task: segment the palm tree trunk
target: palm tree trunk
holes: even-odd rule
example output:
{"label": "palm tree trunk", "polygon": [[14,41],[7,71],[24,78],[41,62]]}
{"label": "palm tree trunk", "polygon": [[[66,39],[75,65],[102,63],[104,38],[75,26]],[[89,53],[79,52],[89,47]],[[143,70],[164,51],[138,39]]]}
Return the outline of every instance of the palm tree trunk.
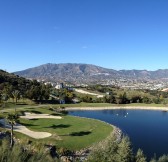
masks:
{"label": "palm tree trunk", "polygon": [[10,146],[12,149],[13,145],[13,124],[11,124],[11,141]]}

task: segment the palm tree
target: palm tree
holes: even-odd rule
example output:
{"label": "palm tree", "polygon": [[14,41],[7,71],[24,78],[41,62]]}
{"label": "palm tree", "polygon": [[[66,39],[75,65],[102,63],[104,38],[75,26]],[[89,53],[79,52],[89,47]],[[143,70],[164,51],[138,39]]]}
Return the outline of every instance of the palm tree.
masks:
{"label": "palm tree", "polygon": [[17,100],[19,99],[20,95],[20,91],[18,90],[14,90],[12,93],[14,100],[15,98],[15,102],[17,105]]}
{"label": "palm tree", "polygon": [[16,123],[17,119],[18,119],[18,115],[16,114],[8,114],[6,118],[11,127],[11,138],[10,147],[13,147],[14,142],[13,139],[13,128]]}
{"label": "palm tree", "polygon": [[3,102],[2,101],[2,94],[0,92],[0,106]]}
{"label": "palm tree", "polygon": [[[15,104],[17,104],[17,100],[19,99],[20,95],[20,91],[18,90],[14,90],[12,93],[13,97],[15,100]],[[15,115],[16,113],[16,106],[15,108]]]}
{"label": "palm tree", "polygon": [[3,108],[5,108],[7,100],[9,99],[8,95],[5,91],[1,96],[1,99],[3,103]]}

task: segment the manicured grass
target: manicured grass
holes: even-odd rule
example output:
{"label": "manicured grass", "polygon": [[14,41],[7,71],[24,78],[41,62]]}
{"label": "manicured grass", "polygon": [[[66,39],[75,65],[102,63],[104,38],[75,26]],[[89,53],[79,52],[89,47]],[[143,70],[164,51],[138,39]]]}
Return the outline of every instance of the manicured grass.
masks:
{"label": "manicured grass", "polygon": [[52,144],[50,143],[57,145],[58,147],[62,147],[67,148],[73,150],[78,150],[89,146],[104,139],[112,132],[113,128],[109,125],[105,123],[96,120],[81,118],[69,116],[64,116],[63,119],[59,120],[55,119],[44,119],[30,120],[20,119],[21,124],[25,125],[30,129],[36,131],[43,131],[52,133],[53,136],[44,139],[36,140],[32,140],[34,141],[47,144]]}
{"label": "manicured grass", "polygon": [[67,108],[68,111],[68,108],[79,107],[83,108],[88,107],[96,108],[97,107],[112,107],[116,108],[133,107],[164,107],[162,108],[168,107],[168,105],[160,104],[153,104],[155,103],[150,104],[140,103],[122,104],[118,104],[102,103],[85,103],[81,102],[83,103],[73,104],[45,104],[37,105],[39,104],[33,105],[17,105],[10,103],[9,102],[10,107],[1,108],[0,111],[3,112],[4,112],[4,114],[0,113],[0,117],[4,116],[5,114],[12,111],[13,112],[15,111],[15,107],[17,112],[22,111],[28,111],[33,113],[33,112],[35,113],[39,111],[42,113],[45,113],[50,114],[55,113],[52,111],[48,109],[54,108],[52,109]]}
{"label": "manicured grass", "polygon": [[65,107],[108,107],[113,105],[114,104],[104,103],[88,103],[80,102],[82,103],[74,104],[66,104],[60,105],[58,106]]}
{"label": "manicured grass", "polygon": [[51,107],[51,106],[47,104],[43,105],[33,104],[35,105],[23,105],[17,104],[17,105],[12,103],[8,103],[8,105],[4,108],[0,108],[0,111],[3,112],[12,112],[13,111],[14,113],[16,107],[16,111],[26,110],[31,111],[32,109],[32,111],[37,108],[41,109],[39,108],[46,108],[44,109],[39,110],[41,111],[45,111],[49,109],[46,109]]}
{"label": "manicured grass", "polygon": [[124,107],[143,107],[168,107],[168,105],[160,104],[153,104],[155,103],[150,104],[140,103],[124,104],[118,104],[102,103],[85,103],[81,102],[83,103],[73,104],[45,104],[37,105],[39,104],[33,105],[17,105],[10,103],[9,104],[10,106],[3,108],[0,109],[3,112],[9,112],[13,111],[14,112],[16,107],[16,111],[25,111],[33,112],[34,110],[39,111],[42,113],[50,113],[48,114],[54,113],[49,110],[51,108],[57,109],[58,108],[63,108],[80,107],[94,107],[92,108],[101,107]]}
{"label": "manicured grass", "polygon": [[[22,124],[26,126],[30,129],[36,131],[42,131],[49,132],[53,135],[52,136],[44,139],[36,140],[29,137],[23,134],[15,132],[16,137],[21,139],[22,141],[26,141],[30,140],[34,143],[53,144],[59,147],[62,147],[67,148],[73,150],[78,150],[87,147],[104,139],[112,132],[113,128],[109,125],[100,121],[90,119],[75,117],[62,115],[63,119],[60,120],[56,119],[40,119],[34,120],[20,119],[21,124]],[[75,104],[53,105],[17,105],[13,104],[12,106],[11,102],[9,108],[4,108],[3,111],[8,112],[14,112],[14,108],[16,107],[17,112],[20,113],[24,111],[25,112],[40,113],[51,114],[55,113],[55,115],[60,115],[55,112],[50,110],[52,108],[66,107],[64,108],[72,107],[119,107],[132,106],[139,107],[143,106],[148,107],[166,107],[165,105],[161,104],[149,104],[137,103],[122,105],[103,103],[85,103]],[[0,117],[5,117],[7,113],[2,113],[1,112]]]}
{"label": "manicured grass", "polygon": [[[75,117],[67,115],[62,115],[63,119],[36,119],[32,120],[24,119],[19,119],[20,123],[26,126],[28,129],[41,132],[41,131],[48,132],[52,134],[52,136],[44,139],[39,139],[37,140],[20,133],[15,132],[16,139],[17,138],[19,138],[22,142],[31,141],[36,144],[40,143],[43,144],[52,144],[58,146],[56,147],[61,147],[66,148],[72,150],[78,150],[91,146],[91,145],[100,141],[106,138],[113,131],[113,127],[110,125],[100,121],[92,119],[90,119]],[[29,108],[18,108],[17,111],[19,113],[23,112],[42,113],[60,115],[55,112],[50,110],[50,106],[44,107],[45,108],[40,107],[40,108],[36,107],[36,108],[30,106]],[[6,114],[7,113],[5,113],[1,115],[5,118]],[[8,112],[10,111],[8,108]]]}

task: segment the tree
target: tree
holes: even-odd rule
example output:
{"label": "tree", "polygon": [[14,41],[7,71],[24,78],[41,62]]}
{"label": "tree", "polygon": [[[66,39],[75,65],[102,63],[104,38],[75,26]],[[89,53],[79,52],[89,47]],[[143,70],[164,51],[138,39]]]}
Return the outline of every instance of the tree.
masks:
{"label": "tree", "polygon": [[114,93],[113,92],[109,92],[109,94],[105,96],[104,97],[105,102],[110,103],[116,103],[116,99]]}
{"label": "tree", "polygon": [[0,95],[0,105],[3,103],[2,96],[1,92]]}
{"label": "tree", "polygon": [[91,153],[88,158],[88,162],[120,162],[118,161],[117,160],[117,155],[118,143],[116,141],[116,137],[112,135],[112,136],[108,138],[104,141],[101,142],[97,145],[93,149]]}
{"label": "tree", "polygon": [[122,95],[121,93],[117,99],[117,104],[126,104],[130,103],[129,98],[128,100],[127,95],[125,91]]}
{"label": "tree", "polygon": [[132,160],[133,158],[133,154],[132,150],[131,143],[128,137],[123,137],[121,141],[118,146],[118,151],[117,149],[118,156],[117,161],[124,162],[130,162],[134,160]]}
{"label": "tree", "polygon": [[123,137],[120,142],[116,139],[118,138],[113,135],[112,135],[104,141],[100,142],[93,150],[89,156],[88,159],[89,162],[132,162],[133,160],[133,154],[131,144],[128,137]]}
{"label": "tree", "polygon": [[145,155],[144,155],[142,150],[140,149],[139,148],[135,157],[136,161],[137,162],[146,162],[147,161]]}
{"label": "tree", "polygon": [[157,161],[156,155],[149,161],[152,162],[168,162],[168,155],[164,155],[160,157],[159,158]]}
{"label": "tree", "polygon": [[57,159],[52,159],[51,155],[50,154],[50,150],[43,146],[37,147],[39,146],[33,145],[28,145],[25,143],[24,145],[19,143],[16,143],[13,147],[9,149],[10,142],[9,142],[8,138],[7,138],[0,140],[0,161],[3,162],[57,162]]}
{"label": "tree", "polygon": [[15,103],[17,104],[17,102],[20,96],[20,91],[18,90],[14,90],[12,93],[13,98],[15,99]]}
{"label": "tree", "polygon": [[1,94],[1,99],[4,104],[3,103],[3,107],[5,107],[5,104],[6,102],[9,98],[7,94],[8,93],[5,93]]}
{"label": "tree", "polygon": [[158,161],[159,162],[168,162],[168,155],[164,155],[160,157]]}
{"label": "tree", "polygon": [[142,100],[143,103],[150,104],[152,102],[150,98],[146,96],[144,96]]}
{"label": "tree", "polygon": [[16,114],[8,114],[6,118],[11,127],[11,137],[10,142],[11,140],[10,145],[10,147],[13,147],[13,142],[14,144],[13,137],[13,128],[16,123],[17,119],[18,119],[18,115]]}
{"label": "tree", "polygon": [[152,162],[159,162],[155,159],[157,158],[153,158],[149,161]]}
{"label": "tree", "polygon": [[142,100],[141,96],[136,94],[137,95],[133,95],[131,98],[131,103],[141,103],[142,101]]}

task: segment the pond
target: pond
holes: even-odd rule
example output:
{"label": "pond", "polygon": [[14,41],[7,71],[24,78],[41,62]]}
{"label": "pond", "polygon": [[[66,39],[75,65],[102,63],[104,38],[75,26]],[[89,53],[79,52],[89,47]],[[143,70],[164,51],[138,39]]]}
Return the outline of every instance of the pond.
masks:
{"label": "pond", "polygon": [[129,136],[133,146],[134,151],[136,152],[138,148],[141,148],[144,152],[147,157],[150,158],[154,156],[154,153],[157,157],[164,154],[168,154],[168,112],[164,111],[144,110],[133,110],[118,109],[114,110],[86,110],[82,111],[82,110],[69,111],[70,116],[71,115],[90,118],[98,119],[107,122],[116,126],[120,128],[123,132],[125,134]]}

